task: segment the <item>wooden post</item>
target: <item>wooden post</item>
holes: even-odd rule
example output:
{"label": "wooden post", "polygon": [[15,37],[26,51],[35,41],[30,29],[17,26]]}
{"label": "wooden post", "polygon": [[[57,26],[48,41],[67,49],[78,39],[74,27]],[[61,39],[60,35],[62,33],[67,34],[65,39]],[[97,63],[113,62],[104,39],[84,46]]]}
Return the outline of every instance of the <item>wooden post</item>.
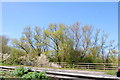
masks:
{"label": "wooden post", "polygon": [[104,71],[105,69],[105,63],[104,65]]}
{"label": "wooden post", "polygon": [[88,65],[88,70],[89,68],[89,63]]}
{"label": "wooden post", "polygon": [[74,63],[73,65],[73,70],[74,68]]}

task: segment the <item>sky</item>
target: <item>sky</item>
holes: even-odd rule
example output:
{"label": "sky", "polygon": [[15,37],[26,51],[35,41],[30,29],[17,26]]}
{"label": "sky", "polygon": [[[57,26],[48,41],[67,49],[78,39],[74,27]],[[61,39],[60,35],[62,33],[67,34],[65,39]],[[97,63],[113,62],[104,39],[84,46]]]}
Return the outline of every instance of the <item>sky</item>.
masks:
{"label": "sky", "polygon": [[20,38],[21,34],[22,35],[23,28],[29,26],[33,27],[37,26],[46,28],[50,23],[58,23],[58,24],[62,23],[67,25],[71,25],[77,21],[81,23],[81,25],[86,25],[86,24],[91,26],[91,25],[96,29],[100,29],[108,34],[109,34],[109,39],[112,40],[118,41],[118,3],[116,2],[3,2],[2,5],[2,34],[8,35],[11,38]]}

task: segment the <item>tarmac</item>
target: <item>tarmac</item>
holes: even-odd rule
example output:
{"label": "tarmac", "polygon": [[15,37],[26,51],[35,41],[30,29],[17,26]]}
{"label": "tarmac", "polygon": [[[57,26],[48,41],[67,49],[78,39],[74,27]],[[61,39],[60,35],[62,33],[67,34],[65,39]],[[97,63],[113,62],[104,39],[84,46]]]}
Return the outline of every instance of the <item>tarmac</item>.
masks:
{"label": "tarmac", "polygon": [[[77,70],[73,70],[59,69],[44,68],[32,67],[33,68],[29,67],[33,70],[31,71],[37,71],[42,72],[40,71],[45,71],[49,77],[53,77],[60,78],[67,80],[83,80],[81,79],[88,80],[120,80],[120,78],[115,75],[110,75],[103,73],[105,72],[93,71],[89,71]],[[15,66],[0,66],[0,68],[5,69],[14,69],[17,67]]]}

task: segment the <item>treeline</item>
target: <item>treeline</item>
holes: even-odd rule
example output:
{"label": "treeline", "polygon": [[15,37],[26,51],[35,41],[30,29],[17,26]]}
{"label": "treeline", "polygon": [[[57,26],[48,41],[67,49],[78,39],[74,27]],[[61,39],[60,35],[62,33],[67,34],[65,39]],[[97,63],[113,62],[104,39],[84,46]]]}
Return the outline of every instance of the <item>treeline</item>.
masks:
{"label": "treeline", "polygon": [[[41,29],[40,27],[36,27],[33,29],[30,27],[25,27],[20,38],[21,39],[12,39],[11,42],[13,46],[12,47],[8,46],[7,45],[8,40],[4,37],[1,39],[3,39],[2,52],[3,54],[8,53],[9,55],[9,56],[6,60],[2,61],[7,64],[22,64],[27,61],[27,62],[31,62],[34,63],[41,54],[45,54],[48,58],[50,62],[59,62],[76,63],[81,63],[79,62],[86,63],[113,63],[117,62],[117,55],[115,54],[117,50],[117,46],[113,43],[115,42],[114,40],[108,41],[108,35],[98,29],[95,29],[91,26],[85,25],[81,27],[78,21],[76,23],[70,26],[69,26],[62,24],[51,24],[45,29]],[[7,40],[4,40],[5,39]]]}

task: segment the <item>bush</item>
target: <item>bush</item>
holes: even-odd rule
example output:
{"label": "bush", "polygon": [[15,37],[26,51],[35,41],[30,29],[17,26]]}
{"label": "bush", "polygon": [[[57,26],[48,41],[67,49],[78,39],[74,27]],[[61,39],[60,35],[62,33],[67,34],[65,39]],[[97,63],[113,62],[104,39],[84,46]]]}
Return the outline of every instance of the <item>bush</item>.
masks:
{"label": "bush", "polygon": [[8,56],[4,61],[5,64],[14,65],[12,64],[17,65],[21,65],[25,60],[21,57],[25,55],[24,51],[14,48],[11,48],[10,54]]}
{"label": "bush", "polygon": [[29,72],[29,73],[22,76],[22,78],[26,79],[27,80],[35,79],[36,80],[43,79],[47,79],[48,78],[45,74],[45,72],[38,72],[34,71],[36,72]]}
{"label": "bush", "polygon": [[21,77],[25,74],[27,74],[30,70],[30,68],[18,67],[12,72],[12,75]]}

